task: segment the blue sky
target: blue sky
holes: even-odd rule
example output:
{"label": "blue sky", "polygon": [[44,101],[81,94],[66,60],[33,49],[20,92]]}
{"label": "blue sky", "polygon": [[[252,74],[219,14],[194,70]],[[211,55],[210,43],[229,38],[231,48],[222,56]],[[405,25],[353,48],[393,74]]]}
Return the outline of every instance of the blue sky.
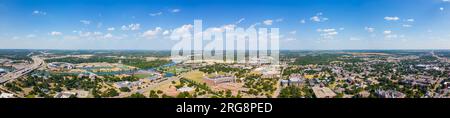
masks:
{"label": "blue sky", "polygon": [[446,0],[238,0],[119,0],[1,0],[0,5],[0,48],[57,49],[169,49],[177,42],[169,39],[167,35],[173,30],[193,23],[195,19],[203,20],[203,29],[212,28],[220,28],[229,26],[246,28],[253,25],[257,28],[280,28],[280,49],[450,49],[450,1]]}

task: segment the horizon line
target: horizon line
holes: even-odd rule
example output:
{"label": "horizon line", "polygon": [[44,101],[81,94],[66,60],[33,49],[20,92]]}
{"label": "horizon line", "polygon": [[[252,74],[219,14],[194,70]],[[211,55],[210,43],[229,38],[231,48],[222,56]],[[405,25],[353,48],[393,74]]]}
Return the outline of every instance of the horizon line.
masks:
{"label": "horizon line", "polygon": [[[69,50],[67,51],[71,50],[74,51],[79,50],[102,51],[172,51],[169,49],[47,49],[29,48],[0,48],[0,50]],[[412,49],[408,49],[404,48],[406,49],[280,49],[277,51],[340,51],[365,50],[450,50],[450,48],[448,49],[431,48],[425,49],[416,49],[410,48]],[[248,51],[259,51],[257,50],[245,50]],[[224,51],[229,51],[227,50],[221,50]],[[234,50],[237,51],[242,51],[240,50]],[[197,51],[195,50],[190,50],[193,51]]]}

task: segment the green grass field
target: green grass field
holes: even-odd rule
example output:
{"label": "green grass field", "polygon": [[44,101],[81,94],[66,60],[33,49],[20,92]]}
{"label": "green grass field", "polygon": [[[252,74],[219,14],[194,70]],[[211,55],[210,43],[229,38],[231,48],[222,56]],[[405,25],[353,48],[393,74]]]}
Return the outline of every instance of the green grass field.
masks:
{"label": "green grass field", "polygon": [[203,77],[204,73],[200,71],[190,71],[192,72],[188,72],[184,74],[183,75],[184,78],[189,79],[195,81],[199,83],[203,83]]}

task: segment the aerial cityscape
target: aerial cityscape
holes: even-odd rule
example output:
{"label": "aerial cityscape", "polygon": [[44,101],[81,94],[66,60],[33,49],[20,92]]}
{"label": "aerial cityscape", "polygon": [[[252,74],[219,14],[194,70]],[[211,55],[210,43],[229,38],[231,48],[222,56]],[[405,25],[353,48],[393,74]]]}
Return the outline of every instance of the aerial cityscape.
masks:
{"label": "aerial cityscape", "polygon": [[0,68],[2,97],[51,98],[197,98],[444,98],[449,97],[450,83],[450,50],[370,50],[294,51],[290,50],[282,51],[280,55],[281,63],[277,65],[262,63],[218,63],[214,61],[193,62],[189,61],[178,63],[172,62],[169,57],[169,51],[126,51],[118,50],[114,51],[106,50],[33,50],[5,49],[0,51]]}
{"label": "aerial cityscape", "polygon": [[[235,0],[219,1],[194,0],[189,2],[173,0],[152,0],[148,1],[134,0],[114,0],[110,1],[94,0],[72,0],[64,1],[42,0],[5,0],[0,2],[0,98],[450,98],[450,10],[450,0],[355,0],[344,2],[340,0],[283,0],[239,1]],[[225,56],[208,60],[206,55]],[[271,56],[263,58],[263,53]],[[204,52],[197,53],[198,49]]]}

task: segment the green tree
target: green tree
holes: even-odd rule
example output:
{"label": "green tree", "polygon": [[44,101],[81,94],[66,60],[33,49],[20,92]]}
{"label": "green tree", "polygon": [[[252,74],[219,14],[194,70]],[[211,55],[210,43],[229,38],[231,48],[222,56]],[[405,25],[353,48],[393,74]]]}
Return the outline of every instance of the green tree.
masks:
{"label": "green tree", "polygon": [[187,92],[182,92],[178,94],[177,97],[178,98],[192,98],[192,96]]}
{"label": "green tree", "polygon": [[149,98],[159,98],[158,94],[155,94],[157,93],[153,90],[151,90],[149,96]]}
{"label": "green tree", "polygon": [[119,90],[122,92],[130,92],[131,90],[127,87],[121,87]]}
{"label": "green tree", "polygon": [[142,94],[138,93],[135,93],[131,95],[127,98],[145,98],[147,97]]}
{"label": "green tree", "polygon": [[112,97],[117,96],[120,94],[114,89],[110,89],[106,90],[106,91],[102,93],[102,97]]}

